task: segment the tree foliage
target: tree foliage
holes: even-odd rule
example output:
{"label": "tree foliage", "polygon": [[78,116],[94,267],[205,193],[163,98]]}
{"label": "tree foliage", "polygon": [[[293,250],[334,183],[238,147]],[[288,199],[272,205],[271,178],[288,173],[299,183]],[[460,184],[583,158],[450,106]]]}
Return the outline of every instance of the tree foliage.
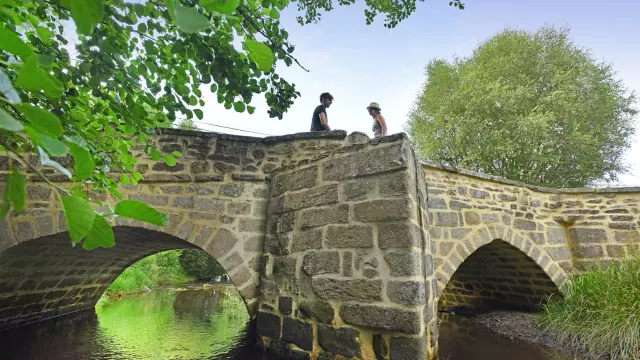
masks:
{"label": "tree foliage", "polygon": [[180,263],[186,274],[195,278],[201,281],[210,281],[219,276],[227,276],[226,272],[219,263],[206,252],[199,249],[187,249],[182,252],[179,258]]}
{"label": "tree foliage", "polygon": [[629,146],[633,128],[635,95],[627,92],[622,83],[614,78],[615,74],[610,65],[595,61],[588,51],[578,47],[569,38],[569,30],[545,27],[532,34],[524,31],[505,30],[478,46],[470,57],[449,62],[439,59],[430,61],[426,69],[427,80],[409,116],[408,131],[418,146],[421,156],[454,167],[464,168],[528,183],[552,187],[581,187],[604,181],[613,181],[625,168],[622,157]]}
{"label": "tree foliage", "polygon": [[[129,217],[162,226],[167,224],[167,217],[142,202],[124,200],[118,189],[119,184],[136,184],[144,178],[136,169],[137,160],[132,154],[133,148],[143,148],[152,161],[163,161],[170,166],[175,165],[179,152],[162,154],[149,139],[157,128],[170,127],[178,117],[203,120],[204,94],[211,93],[227,109],[253,114],[255,109],[251,104],[255,95],[264,93],[271,118],[281,118],[299,94],[294,85],[281,78],[275,71],[277,60],[289,66],[298,61],[292,56],[294,48],[280,22],[280,12],[290,4],[287,0],[0,0],[0,145],[16,162],[11,161],[0,216],[1,220],[9,211],[22,212],[24,208],[26,167],[50,184],[62,201],[73,244],[80,243],[87,249],[114,246],[113,232],[107,223],[115,216]],[[392,19],[401,20],[415,9],[415,0],[408,1],[409,10],[399,6],[399,1],[368,2],[375,13],[387,13]],[[317,21],[320,17],[318,9],[331,10],[331,0],[300,1],[297,8],[305,14],[299,19],[302,24]],[[93,201],[109,212],[94,214],[88,189],[98,193],[109,192],[120,201],[114,206]],[[71,180],[75,186],[69,189],[55,185],[47,175],[31,162],[29,153],[34,153],[41,166]],[[62,166],[64,156],[72,158],[73,167]],[[119,181],[107,176],[108,172],[121,173]],[[353,2],[340,0],[343,6]]]}

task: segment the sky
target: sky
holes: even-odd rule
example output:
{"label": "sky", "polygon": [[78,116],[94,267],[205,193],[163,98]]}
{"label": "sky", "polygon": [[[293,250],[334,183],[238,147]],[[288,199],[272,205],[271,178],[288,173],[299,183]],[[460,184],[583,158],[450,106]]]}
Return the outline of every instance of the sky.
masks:
{"label": "sky", "polygon": [[[468,57],[478,44],[506,28],[534,31],[545,25],[563,26],[571,28],[570,36],[577,45],[588,48],[596,59],[610,63],[626,87],[640,94],[640,18],[640,0],[465,0],[465,10],[450,7],[447,0],[430,0],[418,3],[416,12],[392,30],[383,26],[384,18],[379,16],[373,24],[365,25],[364,2],[359,0],[355,5],[339,7],[323,15],[320,23],[301,26],[294,20],[297,14],[296,3],[281,12],[281,22],[289,34],[289,41],[296,46],[294,56],[310,71],[306,72],[297,66],[287,67],[282,61],[277,64],[277,72],[290,82],[295,83],[302,96],[297,99],[282,120],[268,117],[266,102],[262,96],[254,97],[255,113],[251,115],[227,110],[211,95],[205,96],[204,119],[196,124],[203,130],[254,136],[264,136],[206,125],[204,123],[237,128],[270,135],[278,135],[308,131],[313,110],[319,103],[319,93],[330,91],[336,99],[328,111],[329,126],[333,129],[342,129],[348,132],[361,131],[372,137],[372,120],[365,108],[371,102],[379,102],[387,122],[389,134],[404,131],[408,114],[426,79],[424,71],[427,63],[434,58]],[[626,161],[631,167],[630,173],[621,175],[615,186],[640,186],[640,128],[633,138],[633,145],[626,155]],[[636,117],[636,128],[640,123],[640,117]]]}

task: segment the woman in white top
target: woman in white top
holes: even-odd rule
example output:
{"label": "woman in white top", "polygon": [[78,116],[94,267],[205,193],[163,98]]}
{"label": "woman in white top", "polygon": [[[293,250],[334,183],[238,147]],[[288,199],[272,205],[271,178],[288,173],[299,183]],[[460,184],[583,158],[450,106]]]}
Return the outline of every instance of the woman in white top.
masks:
{"label": "woman in white top", "polygon": [[381,110],[379,104],[373,101],[367,108],[369,115],[371,115],[373,119],[373,126],[372,128],[375,138],[379,138],[387,135],[387,128],[385,120],[382,114],[381,115]]}

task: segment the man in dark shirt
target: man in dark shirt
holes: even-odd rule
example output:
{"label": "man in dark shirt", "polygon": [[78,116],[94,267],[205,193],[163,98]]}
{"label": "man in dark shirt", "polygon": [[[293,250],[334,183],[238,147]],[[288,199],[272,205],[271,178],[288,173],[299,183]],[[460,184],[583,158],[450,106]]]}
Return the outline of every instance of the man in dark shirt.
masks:
{"label": "man in dark shirt", "polygon": [[331,131],[331,130],[328,124],[328,118],[326,108],[329,108],[333,101],[333,97],[330,93],[326,92],[320,95],[320,100],[321,104],[316,107],[313,113],[311,127],[310,131]]}

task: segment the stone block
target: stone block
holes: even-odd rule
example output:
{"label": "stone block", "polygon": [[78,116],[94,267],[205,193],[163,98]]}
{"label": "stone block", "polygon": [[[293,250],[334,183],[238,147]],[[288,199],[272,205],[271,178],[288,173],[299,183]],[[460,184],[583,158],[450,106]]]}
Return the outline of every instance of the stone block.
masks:
{"label": "stone block", "polygon": [[478,213],[474,211],[465,211],[464,214],[464,220],[466,225],[469,226],[477,225],[481,223],[481,219],[479,213]]}
{"label": "stone block", "polygon": [[491,196],[489,192],[475,189],[470,189],[469,192],[472,198],[479,199],[489,199]]}
{"label": "stone block", "polygon": [[285,317],[283,326],[282,339],[285,342],[294,344],[305,350],[311,351],[313,348],[313,327],[311,324],[298,320],[287,317]]}
{"label": "stone block", "polygon": [[237,251],[228,256],[220,263],[227,273],[234,269],[245,261],[238,251]]}
{"label": "stone block", "polygon": [[28,185],[26,191],[26,197],[28,201],[47,201],[50,199],[52,191],[50,187],[46,186],[34,185]]}
{"label": "stone block", "polygon": [[346,204],[342,204],[326,207],[314,208],[303,210],[301,214],[301,226],[303,229],[313,227],[322,226],[328,224],[334,224],[347,223],[349,218],[349,206]]}
{"label": "stone block", "polygon": [[404,196],[415,193],[415,185],[413,189],[412,189],[409,183],[410,177],[406,171],[401,171],[403,172],[399,172],[387,175],[381,176],[378,181],[378,190],[380,196]]}
{"label": "stone block", "polygon": [[616,242],[623,243],[640,243],[640,232],[636,231],[615,231],[614,234],[614,238]]}
{"label": "stone block", "polygon": [[263,232],[264,230],[265,224],[265,220],[263,219],[240,218],[239,228],[239,232]]}
{"label": "stone block", "polygon": [[394,199],[374,200],[353,205],[354,216],[356,220],[366,222],[374,222],[400,220],[410,218],[413,214],[413,205],[409,198],[400,198],[398,199]]}
{"label": "stone block", "polygon": [[371,195],[375,186],[375,180],[371,179],[360,180],[352,181],[342,185],[343,193],[347,201],[362,200],[366,199],[367,197]]}
{"label": "stone block", "polygon": [[273,178],[272,192],[271,197],[277,197],[289,191],[295,191],[306,188],[313,188],[316,184],[318,174],[318,170],[317,166],[307,168],[278,174]]}
{"label": "stone block", "polygon": [[333,320],[335,315],[335,311],[333,307],[327,302],[318,300],[316,301],[303,301],[298,305],[298,309],[302,317],[310,318],[315,318],[321,323],[326,323],[330,324]]}
{"label": "stone block", "polygon": [[455,227],[460,225],[459,222],[458,212],[438,212],[434,215],[436,215],[436,226],[443,227]]}
{"label": "stone block", "polygon": [[420,281],[415,281],[411,280],[409,281],[389,281],[387,285],[387,295],[391,301],[398,304],[411,306],[424,304],[428,295],[426,298],[424,283]]}
{"label": "stone block", "polygon": [[219,194],[222,196],[229,197],[237,197],[241,196],[244,191],[244,184],[229,183],[220,185],[220,190]]}
{"label": "stone block", "polygon": [[525,230],[536,230],[537,226],[535,222],[523,219],[515,219],[514,221],[514,225],[513,225],[516,229]]}
{"label": "stone block", "polygon": [[378,225],[378,245],[380,249],[393,248],[409,248],[418,246],[421,239],[420,230],[415,224],[409,223],[382,223]]}
{"label": "stone block", "polygon": [[173,199],[172,205],[174,208],[187,209],[193,209],[195,206],[195,198],[193,197],[177,197]]}
{"label": "stone block", "polygon": [[552,244],[568,244],[568,242],[566,236],[566,232],[564,228],[554,228],[550,227],[547,231],[547,238],[549,243]]}
{"label": "stone block", "polygon": [[322,230],[308,230],[306,231],[302,231],[294,232],[291,245],[291,252],[293,253],[306,250],[314,249],[318,249],[322,248],[322,241],[323,235]]}
{"label": "stone block", "polygon": [[420,263],[420,253],[415,251],[396,251],[387,253],[384,257],[388,264],[391,276],[415,276],[421,274]]}
{"label": "stone block", "polygon": [[401,142],[390,146],[378,147],[372,150],[357,152],[344,157],[330,160],[323,165],[323,179],[326,181],[336,181],[364,176],[388,171],[403,169],[407,167],[408,157],[408,150]]}
{"label": "stone block", "polygon": [[451,200],[449,204],[450,209],[459,211],[463,209],[467,209],[472,208],[472,206],[464,202],[455,200]]}
{"label": "stone block", "polygon": [[293,301],[291,297],[280,297],[279,300],[278,305],[280,312],[281,312],[288,315],[292,313],[293,307]]}
{"label": "stone block", "polygon": [[173,166],[169,166],[164,162],[158,162],[154,164],[153,164],[152,168],[154,171],[163,172],[180,172],[184,170],[185,169],[185,165],[181,163],[177,163]]}
{"label": "stone block", "polygon": [[273,275],[295,275],[296,273],[297,262],[297,258],[293,257],[285,257],[283,258],[278,258],[274,259],[273,268]]}
{"label": "stone block", "polygon": [[214,199],[205,199],[199,198],[196,205],[196,210],[201,211],[214,211],[219,212],[224,211],[227,202],[223,201]]}
{"label": "stone block", "polygon": [[329,300],[354,301],[365,301],[370,302],[382,300],[382,280],[368,280],[360,279],[346,280],[327,278],[312,278],[312,287],[315,293],[321,298]]}
{"label": "stone block", "polygon": [[39,237],[51,235],[55,233],[53,226],[53,217],[51,216],[44,216],[36,218],[36,226],[38,234]]}
{"label": "stone block", "polygon": [[555,247],[547,247],[546,249],[547,253],[551,256],[553,260],[558,261],[570,260],[570,254],[569,247],[567,246],[557,246]]}
{"label": "stone block", "polygon": [[606,246],[607,250],[607,253],[610,257],[619,258],[625,257],[625,247],[622,245],[608,245]]}
{"label": "stone block", "polygon": [[351,251],[347,251],[343,253],[342,254],[342,272],[343,276],[353,276],[353,261],[354,259],[353,254]]}
{"label": "stone block", "polygon": [[344,356],[348,358],[355,357],[360,357],[361,353],[360,346],[358,338],[359,334],[357,330],[350,328],[334,328],[324,324],[318,324],[318,342],[320,346],[326,350],[336,354]]}
{"label": "stone block", "polygon": [[227,213],[235,215],[245,215],[250,214],[251,210],[251,203],[249,202],[229,202],[227,206]]}
{"label": "stone block", "polygon": [[195,175],[196,174],[203,174],[208,172],[210,168],[210,163],[206,161],[195,161],[190,164],[190,173]]}
{"label": "stone block", "polygon": [[272,198],[268,208],[270,214],[307,208],[333,204],[338,202],[338,184],[330,184],[296,192],[294,193],[288,193],[277,198]]}
{"label": "stone block", "polygon": [[578,246],[573,249],[575,256],[583,258],[598,258],[603,257],[604,254],[602,246],[596,245],[589,245],[585,246]]}
{"label": "stone block", "polygon": [[427,208],[430,209],[447,209],[447,205],[445,200],[442,198],[435,196],[429,196],[427,200]]}
{"label": "stone block", "polygon": [[578,243],[605,243],[609,240],[606,232],[604,229],[588,228],[573,228],[570,230],[570,234],[573,240]]}
{"label": "stone block", "polygon": [[471,232],[471,228],[453,228],[455,229],[451,229],[450,233],[452,239],[462,240],[463,239]]}
{"label": "stone block", "polygon": [[344,322],[351,325],[410,334],[419,334],[423,326],[421,319],[420,311],[416,310],[408,310],[392,307],[375,305],[347,304],[343,304],[340,311],[340,315]]}
{"label": "stone block", "polygon": [[276,234],[274,235],[270,234],[265,235],[264,250],[265,252],[274,254],[275,255],[286,255],[290,253],[290,246],[291,238],[289,234]]}
{"label": "stone block", "polygon": [[367,268],[363,270],[362,271],[363,276],[369,279],[371,279],[379,276],[379,271],[375,269],[369,268]]}
{"label": "stone block", "polygon": [[130,194],[128,199],[134,200],[138,200],[146,203],[152,206],[164,206],[168,205],[169,201],[169,197],[164,195],[157,195],[143,194],[138,193],[134,194]]}
{"label": "stone block", "polygon": [[293,231],[295,225],[296,215],[295,211],[276,215],[272,215],[267,218],[265,226],[265,231],[268,233],[281,233]]}
{"label": "stone block", "polygon": [[327,233],[326,244],[328,247],[339,248],[368,248],[373,246],[373,227],[369,225],[348,225],[344,226],[329,226]]}
{"label": "stone block", "polygon": [[391,337],[390,342],[390,360],[407,360],[418,359],[422,360],[427,358],[427,340],[424,336],[416,338],[401,337]]}
{"label": "stone block", "polygon": [[261,336],[265,336],[270,338],[276,340],[280,339],[280,337],[282,322],[281,318],[277,315],[265,312],[260,311],[257,313],[256,328],[257,334]]}
{"label": "stone block", "polygon": [[310,275],[331,274],[340,274],[340,256],[338,251],[313,251],[308,253],[304,257],[302,267],[306,274]]}

